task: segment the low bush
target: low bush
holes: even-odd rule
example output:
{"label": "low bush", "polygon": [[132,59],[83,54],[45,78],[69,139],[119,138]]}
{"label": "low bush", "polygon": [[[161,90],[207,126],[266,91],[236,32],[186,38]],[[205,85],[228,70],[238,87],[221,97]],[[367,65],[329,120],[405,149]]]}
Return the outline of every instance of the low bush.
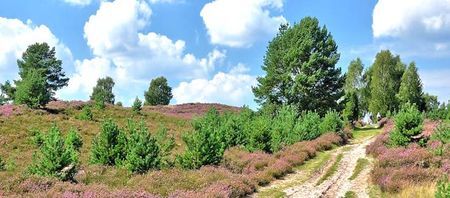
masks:
{"label": "low bush", "polygon": [[32,164],[29,168],[30,173],[41,176],[50,177],[55,177],[62,180],[71,180],[77,171],[78,165],[79,164],[78,157],[78,153],[73,145],[69,145],[67,144],[69,136],[64,140],[59,129],[56,125],[53,125],[47,134],[43,136],[43,140],[42,144],[39,148],[38,152],[34,155]]}
{"label": "low bush", "polygon": [[[290,138],[295,142],[305,140],[312,140],[318,137],[322,134],[321,128],[321,124],[322,122],[320,117],[318,113],[312,112],[308,112],[306,113],[300,117],[294,129],[298,136],[294,138]],[[326,128],[330,128],[329,124],[331,124],[332,123],[327,123],[322,126],[322,127]]]}
{"label": "low bush", "polygon": [[297,134],[293,132],[296,122],[298,116],[295,108],[291,106],[282,106],[279,110],[276,115],[271,122],[271,151],[274,152],[281,150],[283,147],[292,143],[299,139]]}
{"label": "low bush", "polygon": [[159,156],[161,161],[160,162],[160,168],[166,168],[170,167],[174,165],[174,162],[172,158],[171,160],[171,151],[174,149],[175,145],[175,139],[173,136],[169,136],[167,132],[167,128],[161,126],[155,135],[155,138],[160,150]]}
{"label": "low bush", "polygon": [[440,180],[437,184],[437,188],[435,193],[435,197],[438,198],[446,198],[450,197],[450,181],[449,183],[448,177],[444,177],[444,178]]}
{"label": "low bush", "polygon": [[140,98],[136,97],[135,101],[133,102],[132,109],[133,112],[138,114],[138,112],[139,114],[142,108],[142,101],[138,99]]}
{"label": "low bush", "polygon": [[449,144],[450,142],[450,125],[448,124],[442,123],[444,124],[440,124],[434,131],[434,132],[431,137],[431,140],[436,140],[442,142],[442,144]]}
{"label": "low bush", "polygon": [[128,123],[128,131],[127,146],[125,162],[125,167],[132,172],[137,173],[144,173],[151,169],[158,169],[161,163],[160,148],[155,138],[150,134],[148,130],[142,122],[136,126],[136,124],[130,121]]}
{"label": "low bush", "polygon": [[271,150],[271,128],[272,122],[268,116],[262,115],[261,116],[257,116],[246,126],[248,126],[248,130],[246,133],[248,134],[247,139],[248,137],[247,142],[245,146],[249,151],[261,151],[270,152]]}
{"label": "low bush", "polygon": [[319,126],[321,133],[332,132],[341,132],[343,129],[344,124],[338,112],[336,111],[328,111],[325,115],[322,122]]}
{"label": "low bush", "polygon": [[80,113],[77,117],[77,119],[82,120],[92,121],[93,119],[93,114],[90,106],[89,105],[85,105],[82,109]]}
{"label": "low bush", "polygon": [[83,144],[81,135],[78,132],[78,131],[72,128],[67,135],[65,142],[66,145],[71,147],[75,150],[79,152]]}
{"label": "low bush", "polygon": [[390,144],[394,146],[405,146],[412,141],[412,137],[418,135],[422,132],[423,126],[423,118],[421,113],[416,106],[411,104],[407,103],[402,108],[399,113],[395,117],[395,127],[394,131],[390,135]]}
{"label": "low bush", "polygon": [[93,139],[91,151],[90,162],[94,164],[110,165],[112,166],[117,165],[122,163],[126,156],[126,136],[123,131],[119,129],[118,125],[111,119],[106,119],[102,124],[100,133]]}

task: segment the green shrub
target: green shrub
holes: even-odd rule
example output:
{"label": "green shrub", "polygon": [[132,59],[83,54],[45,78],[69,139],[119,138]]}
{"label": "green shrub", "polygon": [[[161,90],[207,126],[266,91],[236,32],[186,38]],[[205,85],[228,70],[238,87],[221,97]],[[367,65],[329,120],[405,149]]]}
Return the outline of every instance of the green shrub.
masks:
{"label": "green shrub", "polygon": [[93,119],[93,114],[90,106],[89,105],[85,105],[82,109],[80,113],[77,117],[77,119],[82,120],[87,120],[92,121]]}
{"label": "green shrub", "polygon": [[94,164],[113,165],[118,165],[122,163],[126,156],[126,135],[119,128],[116,123],[111,120],[112,119],[108,119],[103,122],[100,133],[93,139],[91,151],[91,155],[90,162]]}
{"label": "green shrub", "polygon": [[450,125],[448,124],[442,123],[444,124],[440,124],[435,130],[431,137],[432,140],[438,140],[442,142],[444,144],[449,144],[450,142]]}
{"label": "green shrub", "polygon": [[138,112],[139,114],[142,108],[142,101],[140,100],[139,99],[137,96],[132,106],[132,110],[133,112],[138,114]]}
{"label": "green shrub", "polygon": [[77,151],[81,151],[80,150],[83,144],[82,139],[82,138],[78,132],[77,130],[72,128],[67,135],[65,143],[68,146],[70,146]]}
{"label": "green shrub", "polygon": [[318,137],[322,134],[321,131],[320,127],[321,123],[321,119],[318,113],[314,112],[307,112],[302,115],[299,119],[296,125],[294,130],[298,137],[294,140],[295,142],[299,141],[308,140],[312,140]]}
{"label": "green shrub", "polygon": [[250,122],[249,126],[249,130],[247,144],[245,145],[246,149],[252,152],[259,150],[267,152],[271,152],[271,143],[270,145],[271,139],[271,120],[266,116],[260,115],[262,116],[257,116]]}
{"label": "green shrub", "polygon": [[2,157],[0,155],[0,171],[2,171],[6,170],[6,163],[4,162]]}
{"label": "green shrub", "polygon": [[44,140],[38,151],[34,154],[33,158],[33,162],[29,169],[30,173],[42,176],[55,177],[62,180],[71,180],[77,171],[78,165],[79,163],[78,158],[78,154],[75,149],[71,146],[67,145],[64,140],[59,129],[55,124],[50,129],[48,133],[44,136]]}
{"label": "green shrub", "polygon": [[161,167],[161,168],[165,168],[169,167],[173,165],[173,160],[170,159],[171,152],[175,146],[175,139],[173,136],[169,136],[167,132],[167,128],[164,127],[160,127],[155,136],[158,145],[160,149]]}
{"label": "green shrub", "polygon": [[282,106],[279,110],[274,118],[271,123],[272,124],[271,131],[271,151],[274,152],[278,151],[285,146],[294,142],[299,138],[295,138],[296,134],[293,133],[293,129],[296,123],[297,116],[298,116],[295,108],[291,106]]}
{"label": "green shrub", "polygon": [[411,137],[419,134],[422,132],[423,124],[423,118],[421,113],[416,106],[408,103],[402,107],[400,111],[395,117],[395,127],[394,131],[390,135],[390,144],[394,146],[405,146],[411,142]]}
{"label": "green shrub", "polygon": [[159,146],[155,138],[151,136],[148,130],[142,121],[138,126],[129,120],[128,124],[129,136],[127,140],[127,150],[125,163],[125,167],[130,171],[136,173],[144,173],[151,169],[158,169],[160,166],[161,159]]}
{"label": "green shrub", "polygon": [[31,69],[31,70],[27,72],[25,78],[17,82],[17,86],[16,91],[14,97],[14,103],[19,104],[24,104],[31,108],[38,108],[43,107],[50,101],[51,97],[51,92],[47,88],[47,82],[46,78],[42,75],[42,70],[35,69]]}
{"label": "green shrub", "polygon": [[31,130],[31,138],[34,145],[36,145],[36,147],[40,147],[43,143],[44,139],[43,135],[40,130],[36,130],[35,129]]}
{"label": "green shrub", "polygon": [[338,112],[336,111],[328,111],[324,117],[322,122],[319,126],[320,130],[322,133],[331,132],[338,132],[342,130],[343,128],[343,122]]}
{"label": "green shrub", "polygon": [[116,105],[120,107],[124,106],[123,105],[122,102],[118,101],[120,102],[116,102]]}
{"label": "green shrub", "polygon": [[446,198],[450,197],[450,182],[449,182],[447,177],[444,177],[446,178],[440,180],[437,185],[437,188],[435,193],[435,197],[438,198]]}
{"label": "green shrub", "polygon": [[223,134],[221,134],[220,123],[220,114],[214,109],[210,109],[204,117],[194,120],[192,124],[194,130],[190,133],[184,135],[183,139],[186,144],[186,148],[185,152],[181,155],[177,157],[177,163],[182,167],[191,169],[195,169],[208,164],[217,164],[221,161],[224,151],[225,146],[223,140]]}

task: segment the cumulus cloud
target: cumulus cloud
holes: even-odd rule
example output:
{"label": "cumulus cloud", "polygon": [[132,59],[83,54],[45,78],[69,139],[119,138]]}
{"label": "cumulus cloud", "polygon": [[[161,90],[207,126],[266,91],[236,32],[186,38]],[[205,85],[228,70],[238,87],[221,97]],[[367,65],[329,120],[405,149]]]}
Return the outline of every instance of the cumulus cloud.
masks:
{"label": "cumulus cloud", "polygon": [[56,47],[56,56],[63,61],[63,67],[66,68],[71,65],[72,59],[72,54],[69,48],[64,45],[50,30],[46,25],[34,25],[30,19],[25,23],[18,19],[11,19],[0,17],[0,70],[2,71],[0,75],[0,82],[7,80],[17,79],[18,70],[16,60],[21,58],[22,54],[27,48],[30,45],[39,42],[39,43],[46,42],[51,46]]}
{"label": "cumulus cloud", "polygon": [[450,74],[450,69],[422,69],[424,70],[419,70],[420,76],[424,85],[424,90],[434,95],[437,95],[439,100],[442,102],[448,102],[450,99],[450,80],[448,77]]}
{"label": "cumulus cloud", "polygon": [[257,85],[256,77],[245,73],[249,70],[244,65],[240,64],[227,73],[219,72],[210,79],[201,78],[186,82],[181,82],[173,91],[174,98],[177,104],[191,102],[218,102],[237,106],[241,106],[245,104],[253,104],[252,86]]}
{"label": "cumulus cloud", "polygon": [[91,0],[65,0],[63,1],[72,5],[80,6],[84,6],[88,5],[93,1]]}
{"label": "cumulus cloud", "polygon": [[282,23],[286,23],[286,19],[282,16],[271,16],[271,10],[277,9],[280,10],[283,6],[283,0],[248,0],[244,1],[240,0],[214,0],[214,1],[206,4],[202,9],[200,14],[203,20],[209,34],[211,43],[216,44],[224,45],[232,47],[248,47],[258,40],[265,39],[275,34]]}
{"label": "cumulus cloud", "polygon": [[398,51],[404,51],[412,55],[437,55],[447,55],[450,51],[450,0],[435,0],[431,1],[427,0],[379,0],[376,5],[373,12],[373,22],[372,26],[373,32],[373,36],[378,39],[388,38],[396,40],[390,42],[398,46]]}

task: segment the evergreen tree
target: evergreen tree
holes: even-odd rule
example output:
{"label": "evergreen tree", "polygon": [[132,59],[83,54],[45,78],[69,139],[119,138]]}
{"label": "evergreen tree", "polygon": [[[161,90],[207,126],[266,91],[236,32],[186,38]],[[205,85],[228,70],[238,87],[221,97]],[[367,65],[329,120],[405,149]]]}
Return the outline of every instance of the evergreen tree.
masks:
{"label": "evergreen tree", "polygon": [[152,80],[148,89],[149,90],[144,93],[145,97],[145,104],[148,105],[168,105],[173,96],[172,93],[172,88],[168,85],[167,80],[166,78],[161,76]]}
{"label": "evergreen tree", "polygon": [[49,92],[45,94],[47,95],[53,96],[57,90],[68,85],[69,78],[65,77],[65,74],[62,70],[62,61],[56,58],[56,52],[54,47],[52,48],[46,43],[36,43],[29,46],[22,56],[22,59],[17,61],[18,66],[19,70],[19,75],[21,80],[15,82],[16,85],[20,84],[21,81],[26,80],[27,77],[29,77],[29,73],[37,71],[45,81],[45,90]]}
{"label": "evergreen tree", "polygon": [[132,106],[132,111],[135,113],[140,113],[140,112],[142,108],[142,103],[139,99],[137,96]]}
{"label": "evergreen tree", "polygon": [[83,144],[81,135],[79,134],[77,130],[73,129],[70,129],[69,133],[68,133],[65,141],[65,145],[68,147],[72,147],[75,150],[79,152]]}
{"label": "evergreen tree", "polygon": [[110,77],[104,77],[106,78],[102,78],[98,79],[97,84],[93,89],[92,95],[90,97],[91,100],[95,101],[96,105],[101,108],[103,108],[105,104],[105,103],[110,104],[114,104],[115,97],[113,93],[112,94],[112,90],[115,84],[112,78]]}
{"label": "evergreen tree", "polygon": [[398,108],[398,102],[396,96],[400,87],[401,75],[403,75],[405,65],[401,63],[399,56],[394,57],[389,50],[383,50],[377,54],[371,73],[370,87],[371,91],[370,96],[369,109],[375,116],[377,113],[381,113],[381,115],[386,115],[388,111],[395,112]]}
{"label": "evergreen tree", "polygon": [[39,151],[34,155],[33,159],[33,163],[30,167],[30,172],[37,175],[44,176],[54,177],[58,178],[62,180],[68,180],[72,179],[76,172],[79,164],[78,158],[78,154],[73,146],[67,144],[63,138],[59,129],[56,125],[52,126],[47,135],[44,136],[42,144],[39,148]]}
{"label": "evergreen tree", "polygon": [[399,92],[397,96],[401,106],[402,105],[408,103],[415,104],[418,106],[421,111],[425,110],[425,105],[423,101],[423,97],[422,84],[421,80],[418,74],[417,67],[416,67],[414,62],[412,62],[404,73],[402,78],[400,87]]}
{"label": "evergreen tree", "polygon": [[10,81],[7,80],[4,84],[0,84],[0,94],[4,102],[5,103],[9,101],[14,101],[15,96],[16,88],[11,85]]}
{"label": "evergreen tree", "polygon": [[96,136],[93,140],[91,151],[91,157],[90,161],[94,164],[113,165],[122,164],[126,156],[126,147],[127,143],[126,136],[119,128],[117,124],[110,119],[103,121],[100,133]]}
{"label": "evergreen tree", "polygon": [[27,72],[25,77],[20,81],[17,82],[17,91],[15,91],[15,96],[14,96],[16,104],[25,104],[31,108],[39,108],[45,106],[50,100],[51,95],[50,94],[46,87],[46,80],[38,70],[32,69]]}
{"label": "evergreen tree", "polygon": [[341,98],[344,80],[341,74],[341,69],[335,66],[339,59],[340,55],[337,51],[337,46],[332,36],[328,31],[326,27],[320,27],[319,22],[316,18],[306,17],[292,27],[285,25],[281,26],[277,35],[269,44],[262,68],[266,73],[266,76],[258,78],[258,85],[252,89],[257,101],[263,106],[271,104],[278,105],[284,104],[296,106],[300,111],[307,110],[316,111],[323,116],[330,108],[335,110],[338,106],[337,100]]}

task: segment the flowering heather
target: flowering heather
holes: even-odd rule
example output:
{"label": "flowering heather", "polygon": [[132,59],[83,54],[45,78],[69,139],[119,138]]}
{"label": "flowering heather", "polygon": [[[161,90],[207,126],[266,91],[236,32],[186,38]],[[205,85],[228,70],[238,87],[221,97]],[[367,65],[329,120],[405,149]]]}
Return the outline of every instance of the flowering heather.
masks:
{"label": "flowering heather", "polygon": [[71,109],[75,109],[79,110],[84,106],[90,102],[78,101],[65,101],[57,100],[55,101],[50,101],[46,106],[47,108],[57,110]]}
{"label": "flowering heather", "polygon": [[430,137],[438,126],[439,126],[440,122],[438,121],[429,120],[425,120],[424,123],[423,131],[422,134],[426,137]]}
{"label": "flowering heather", "polygon": [[3,116],[8,117],[14,115],[18,115],[22,114],[23,110],[21,106],[18,106],[10,104],[6,104],[4,105],[0,105],[0,116]]}

